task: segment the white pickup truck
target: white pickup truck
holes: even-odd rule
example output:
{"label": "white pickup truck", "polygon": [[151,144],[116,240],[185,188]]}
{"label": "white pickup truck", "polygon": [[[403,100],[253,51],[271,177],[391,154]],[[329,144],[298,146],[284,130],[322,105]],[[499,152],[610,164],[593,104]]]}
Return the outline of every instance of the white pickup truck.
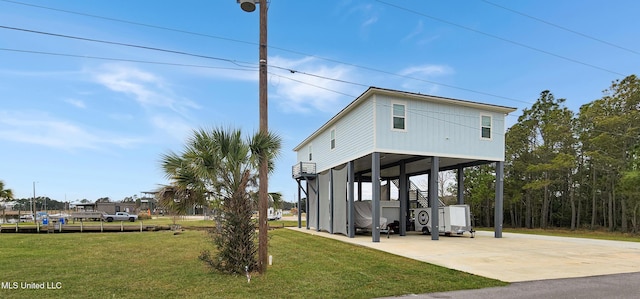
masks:
{"label": "white pickup truck", "polygon": [[119,221],[128,221],[133,222],[137,220],[138,216],[133,214],[131,214],[124,212],[117,212],[114,214],[109,214],[103,215],[103,219],[108,222]]}

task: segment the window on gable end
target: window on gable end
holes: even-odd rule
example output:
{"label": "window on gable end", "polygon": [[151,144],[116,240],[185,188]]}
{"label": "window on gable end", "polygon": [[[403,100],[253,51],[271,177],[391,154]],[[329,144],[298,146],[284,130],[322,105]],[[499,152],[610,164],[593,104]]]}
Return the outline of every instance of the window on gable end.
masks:
{"label": "window on gable end", "polygon": [[481,118],[481,138],[486,139],[491,139],[492,120],[492,116],[482,115]]}
{"label": "window on gable end", "polygon": [[330,133],[331,141],[330,148],[333,149],[334,149],[336,145],[335,134],[335,129],[332,129]]}
{"label": "window on gable end", "polygon": [[406,106],[402,104],[394,104],[393,103],[392,108],[393,129],[400,130],[405,130],[406,128],[405,124],[406,120]]}

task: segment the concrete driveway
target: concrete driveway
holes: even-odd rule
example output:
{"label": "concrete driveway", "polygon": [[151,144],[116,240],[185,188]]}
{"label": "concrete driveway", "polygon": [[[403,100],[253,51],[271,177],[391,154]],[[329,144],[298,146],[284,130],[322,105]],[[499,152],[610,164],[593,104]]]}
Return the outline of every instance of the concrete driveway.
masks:
{"label": "concrete driveway", "polygon": [[447,237],[441,236],[439,240],[433,241],[430,236],[417,233],[411,233],[403,237],[392,235],[388,238],[383,234],[379,243],[371,243],[371,236],[360,235],[355,238],[348,238],[343,235],[334,235],[313,230],[291,228],[294,230],[371,248],[445,267],[507,282],[518,282],[551,279],[595,276],[622,273],[640,272],[640,242],[628,242],[545,236],[523,234],[503,233],[503,238],[497,239],[493,237],[493,232],[477,232],[475,238],[470,238],[469,234],[459,237]]}

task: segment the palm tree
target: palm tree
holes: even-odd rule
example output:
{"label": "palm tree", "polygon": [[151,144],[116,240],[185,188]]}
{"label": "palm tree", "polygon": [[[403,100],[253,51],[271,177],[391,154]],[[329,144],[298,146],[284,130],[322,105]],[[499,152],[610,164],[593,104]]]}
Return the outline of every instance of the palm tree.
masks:
{"label": "palm tree", "polygon": [[[4,182],[0,180],[0,201],[9,200],[13,199],[13,191],[10,189],[5,189],[4,186],[5,188]],[[6,218],[5,211],[6,207],[4,203],[0,204],[0,209],[2,210],[2,214],[3,222],[6,222]]]}
{"label": "palm tree", "polygon": [[268,194],[273,204],[275,210],[276,209],[280,209],[282,204],[282,193],[278,192],[273,192]]}
{"label": "palm tree", "polygon": [[13,199],[13,191],[10,189],[5,189],[5,185],[3,181],[0,180],[0,200],[9,200]]}
{"label": "palm tree", "polygon": [[[254,240],[255,228],[251,220],[252,210],[250,194],[257,186],[257,172],[262,155],[267,157],[270,171],[273,170],[274,160],[280,149],[281,139],[271,133],[257,133],[246,140],[239,129],[220,128],[210,130],[200,129],[194,131],[181,153],[170,152],[162,156],[161,164],[166,176],[170,181],[171,189],[160,193],[167,196],[159,196],[159,200],[166,205],[172,205],[178,212],[197,204],[204,204],[208,196],[222,201],[222,208],[224,215],[219,238],[215,241],[220,259],[206,256],[201,257],[204,261],[221,270],[233,273],[244,273],[246,265],[251,270],[256,269]],[[239,248],[243,248],[242,254],[238,254]]]}

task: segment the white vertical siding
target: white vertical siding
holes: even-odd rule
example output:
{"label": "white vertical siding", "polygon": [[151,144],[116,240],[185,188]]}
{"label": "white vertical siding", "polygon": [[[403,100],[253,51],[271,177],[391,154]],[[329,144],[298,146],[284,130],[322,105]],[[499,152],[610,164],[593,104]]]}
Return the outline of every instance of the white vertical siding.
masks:
{"label": "white vertical siding", "polygon": [[[311,141],[313,145],[313,160],[316,164],[317,171],[320,172],[370,153],[373,147],[373,105],[371,99],[363,102],[352,110],[348,116],[340,119]],[[308,153],[306,147],[298,152],[298,161],[308,161]],[[335,128],[335,133],[336,145],[334,149],[330,149],[330,131]]]}
{"label": "white vertical siding", "polygon": [[[315,162],[317,171],[321,172],[376,151],[381,152],[428,156],[434,155],[444,157],[497,161],[504,161],[504,150],[505,114],[498,111],[510,109],[484,109],[481,104],[436,98],[413,96],[391,95],[387,93],[372,93],[342,115],[323,126],[323,130],[313,134],[313,138],[300,145],[297,149],[298,162],[308,162],[308,147],[311,143],[313,150],[313,158],[310,162]],[[405,130],[392,130],[392,107],[393,103],[405,104]],[[492,116],[491,139],[481,138],[481,115]],[[335,129],[336,147],[331,149],[330,131]]]}
{"label": "white vertical siding", "polygon": [[[397,99],[388,96],[378,95],[376,111],[376,150],[383,152],[435,155],[446,157],[472,158],[492,160],[504,160],[504,114],[486,111],[470,107],[451,105],[427,101]],[[407,103],[406,124],[406,131],[391,130],[392,103],[402,100]],[[492,115],[492,140],[487,140],[481,138],[480,115]]]}

